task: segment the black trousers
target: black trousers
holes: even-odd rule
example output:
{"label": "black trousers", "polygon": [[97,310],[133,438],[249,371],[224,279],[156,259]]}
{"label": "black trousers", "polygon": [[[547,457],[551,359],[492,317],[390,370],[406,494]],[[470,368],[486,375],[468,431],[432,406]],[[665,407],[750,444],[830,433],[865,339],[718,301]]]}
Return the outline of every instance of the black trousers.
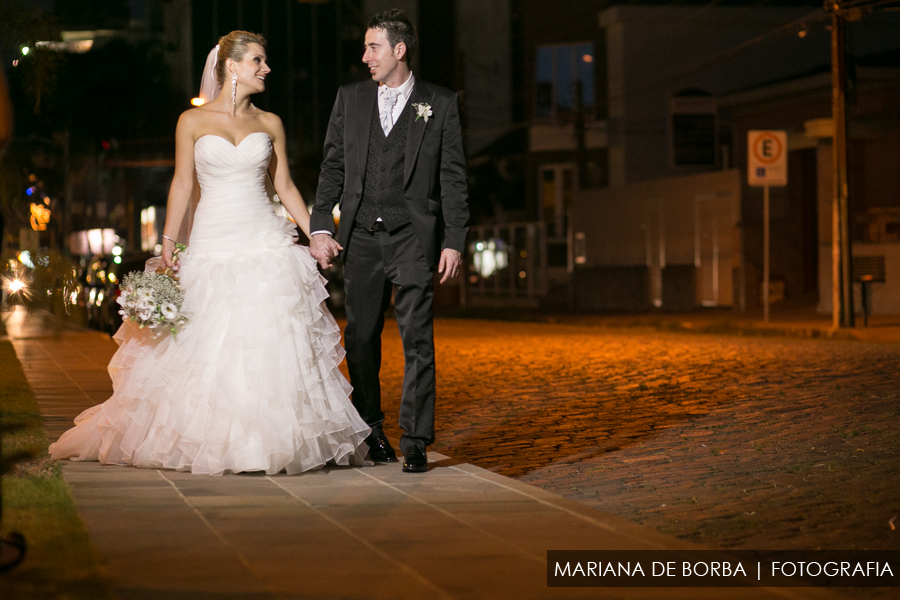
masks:
{"label": "black trousers", "polygon": [[434,441],[435,369],[433,333],[433,270],[427,263],[421,246],[411,226],[406,226],[394,232],[370,232],[355,224],[347,248],[344,269],[346,325],[345,342],[351,383],[353,387],[352,400],[361,417],[372,429],[372,436],[383,435],[382,426],[385,416],[381,408],[381,391],[379,375],[381,364],[381,338],[387,309],[394,289],[394,304],[405,356],[405,369],[399,418],[399,423],[404,432],[400,441],[400,449],[405,454],[413,445],[423,449]]}

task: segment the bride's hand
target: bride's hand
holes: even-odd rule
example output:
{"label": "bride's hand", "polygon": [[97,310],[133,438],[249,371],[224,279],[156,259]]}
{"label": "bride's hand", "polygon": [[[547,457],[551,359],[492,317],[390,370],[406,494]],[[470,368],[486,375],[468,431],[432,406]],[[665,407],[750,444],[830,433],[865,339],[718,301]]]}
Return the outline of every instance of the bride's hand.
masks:
{"label": "bride's hand", "polygon": [[175,243],[168,238],[164,238],[162,245],[162,258],[165,265],[174,271],[178,271],[178,261],[174,260]]}

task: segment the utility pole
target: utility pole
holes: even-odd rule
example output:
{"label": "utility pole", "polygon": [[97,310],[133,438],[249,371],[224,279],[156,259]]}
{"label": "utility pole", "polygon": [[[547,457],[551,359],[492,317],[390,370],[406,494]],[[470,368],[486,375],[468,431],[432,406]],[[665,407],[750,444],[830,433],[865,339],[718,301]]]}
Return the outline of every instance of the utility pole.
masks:
{"label": "utility pole", "polygon": [[847,175],[847,129],[845,92],[846,80],[846,14],[841,5],[841,0],[826,0],[826,8],[832,11],[832,108],[834,129],[832,142],[833,160],[833,203],[832,208],[833,220],[832,253],[833,267],[832,271],[833,283],[833,325],[835,327],[854,327],[853,292],[851,266],[852,257],[849,221],[850,217]]}

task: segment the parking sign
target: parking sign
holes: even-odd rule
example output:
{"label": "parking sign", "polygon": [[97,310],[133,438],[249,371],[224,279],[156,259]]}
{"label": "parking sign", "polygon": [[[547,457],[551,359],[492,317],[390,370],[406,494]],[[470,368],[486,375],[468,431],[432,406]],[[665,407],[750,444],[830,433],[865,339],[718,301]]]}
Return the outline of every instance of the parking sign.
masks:
{"label": "parking sign", "polygon": [[761,186],[778,187],[787,185],[787,136],[785,131],[774,131],[752,130],[748,132],[748,182],[750,186]]}

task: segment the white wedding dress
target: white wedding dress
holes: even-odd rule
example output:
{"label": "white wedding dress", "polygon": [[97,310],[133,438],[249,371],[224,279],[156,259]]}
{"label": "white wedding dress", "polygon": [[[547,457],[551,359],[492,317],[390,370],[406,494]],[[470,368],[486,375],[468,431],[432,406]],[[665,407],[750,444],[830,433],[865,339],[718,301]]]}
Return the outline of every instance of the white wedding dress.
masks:
{"label": "white wedding dress", "polygon": [[338,325],[323,304],[328,292],[307,247],[296,245],[294,225],[275,214],[265,192],[264,179],[272,148],[268,134],[256,131],[236,145],[214,134],[200,137],[195,144],[195,165],[202,191],[187,251],[182,256],[179,274],[184,293],[183,313],[189,320],[176,337],[166,333],[158,337],[127,320],[115,335],[120,346],[109,366],[114,392],[106,402],[82,412],[71,429],[50,447],[52,458],[181,470],[210,475],[252,471],[296,473],[328,464],[362,464],[369,429],[349,401],[350,385],[338,368],[344,356]]}

